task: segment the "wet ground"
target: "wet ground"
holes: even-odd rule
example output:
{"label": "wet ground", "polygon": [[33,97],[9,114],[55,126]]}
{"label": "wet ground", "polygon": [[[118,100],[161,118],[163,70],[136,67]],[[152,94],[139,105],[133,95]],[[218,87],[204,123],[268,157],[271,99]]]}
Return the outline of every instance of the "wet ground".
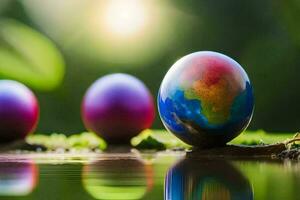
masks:
{"label": "wet ground", "polygon": [[141,153],[135,151],[128,153],[70,153],[66,154],[60,153],[34,153],[30,154],[18,153],[0,155],[0,199],[6,200],[21,199],[65,199],[140,199],[157,200],[161,199],[180,200],[206,199],[211,200],[230,199],[237,200],[259,199],[263,200],[268,199],[277,200],[300,199],[299,193],[300,183],[300,163],[293,161],[286,161],[259,159],[241,159],[203,158],[191,156],[182,152]]}

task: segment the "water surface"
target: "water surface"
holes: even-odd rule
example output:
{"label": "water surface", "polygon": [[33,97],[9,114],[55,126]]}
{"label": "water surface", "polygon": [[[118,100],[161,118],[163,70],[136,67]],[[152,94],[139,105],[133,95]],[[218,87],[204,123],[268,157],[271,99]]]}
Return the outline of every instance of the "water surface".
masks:
{"label": "water surface", "polygon": [[158,200],[162,199],[175,200],[192,200],[196,199],[215,200],[222,199],[226,200],[271,199],[300,199],[298,192],[300,185],[300,166],[299,162],[268,160],[258,160],[195,158],[180,152],[158,153],[141,154],[137,152],[117,154],[108,153],[100,154],[0,154],[0,200],[29,199],[109,199],[129,199]]}

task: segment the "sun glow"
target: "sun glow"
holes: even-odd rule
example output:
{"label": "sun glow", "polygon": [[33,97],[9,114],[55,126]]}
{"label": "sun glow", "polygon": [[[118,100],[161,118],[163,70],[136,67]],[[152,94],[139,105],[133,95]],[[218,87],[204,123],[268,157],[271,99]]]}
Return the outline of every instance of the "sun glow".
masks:
{"label": "sun glow", "polygon": [[161,55],[160,52],[169,47],[169,42],[173,41],[173,37],[170,33],[172,26],[169,19],[173,19],[169,6],[169,4],[160,3],[161,0],[101,0],[90,6],[89,12],[86,13],[88,17],[88,23],[85,25],[89,40],[91,42],[89,51],[84,51],[89,55],[101,60],[105,59],[108,62],[118,63],[124,65],[124,63],[128,63],[132,64],[143,63],[147,60]]}
{"label": "sun glow", "polygon": [[148,11],[143,3],[145,1],[137,0],[110,0],[107,4],[103,11],[104,11],[103,16],[104,24],[106,31],[119,36],[132,36],[142,32],[143,28],[144,30],[149,20],[149,15]]}

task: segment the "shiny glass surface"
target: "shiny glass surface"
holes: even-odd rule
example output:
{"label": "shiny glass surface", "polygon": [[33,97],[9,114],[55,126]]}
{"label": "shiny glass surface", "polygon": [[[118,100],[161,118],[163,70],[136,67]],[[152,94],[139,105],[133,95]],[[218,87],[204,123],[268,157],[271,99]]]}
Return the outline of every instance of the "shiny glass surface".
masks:
{"label": "shiny glass surface", "polygon": [[252,116],[254,105],[254,100],[252,86],[246,73],[242,67],[235,61],[229,57],[220,53],[209,51],[200,51],[185,56],[178,60],[169,70],[162,81],[158,95],[158,106],[161,119],[167,129],[176,136],[185,142],[194,146],[207,147],[223,145],[241,133],[248,125]]}

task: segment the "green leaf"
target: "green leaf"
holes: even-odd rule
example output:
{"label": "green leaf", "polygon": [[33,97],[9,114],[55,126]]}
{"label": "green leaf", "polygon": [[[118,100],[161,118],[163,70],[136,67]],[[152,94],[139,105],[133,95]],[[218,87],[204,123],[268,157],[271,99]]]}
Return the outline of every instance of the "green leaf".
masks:
{"label": "green leaf", "polygon": [[59,86],[63,80],[64,72],[64,61],[62,56],[58,50],[52,42],[40,33],[21,23],[11,19],[0,19],[0,78],[14,79],[24,83],[33,88],[39,90],[51,90]]}

